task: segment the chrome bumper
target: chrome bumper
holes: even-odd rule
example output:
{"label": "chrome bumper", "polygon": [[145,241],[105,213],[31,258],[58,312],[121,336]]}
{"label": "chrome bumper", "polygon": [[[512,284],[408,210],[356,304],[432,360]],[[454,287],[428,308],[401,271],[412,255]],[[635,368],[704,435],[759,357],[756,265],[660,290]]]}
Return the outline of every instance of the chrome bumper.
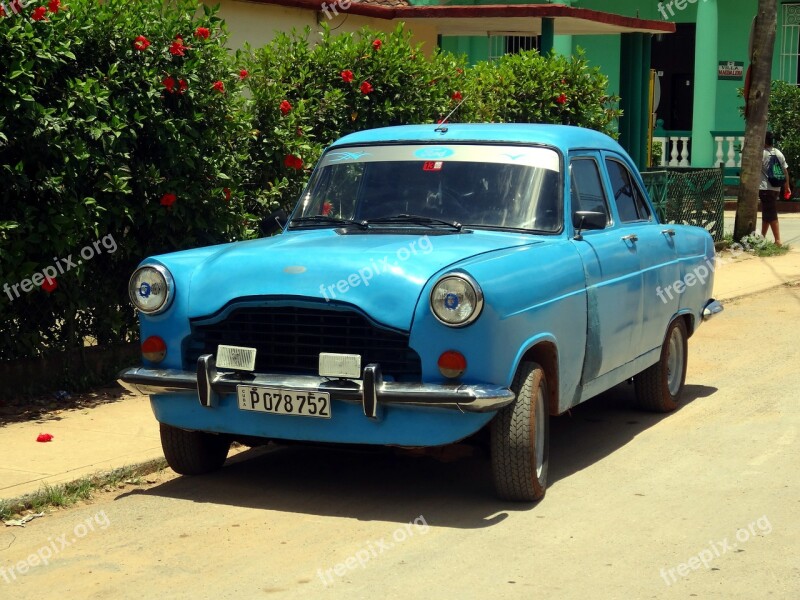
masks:
{"label": "chrome bumper", "polygon": [[722,304],[714,299],[710,299],[704,308],[702,315],[703,321],[707,321],[719,313],[723,312],[724,308]]}
{"label": "chrome bumper", "polygon": [[412,406],[450,409],[473,413],[492,412],[512,403],[516,396],[507,388],[493,385],[404,383],[383,381],[379,365],[371,364],[364,368],[362,380],[332,380],[326,377],[258,374],[217,373],[213,355],[203,355],[198,360],[198,372],[178,370],[136,367],[123,370],[119,375],[118,382],[129,391],[146,395],[197,392],[201,406],[212,408],[217,406],[219,394],[236,394],[238,385],[288,388],[313,392],[328,392],[332,399],[361,404],[367,417],[377,418],[378,405]]}

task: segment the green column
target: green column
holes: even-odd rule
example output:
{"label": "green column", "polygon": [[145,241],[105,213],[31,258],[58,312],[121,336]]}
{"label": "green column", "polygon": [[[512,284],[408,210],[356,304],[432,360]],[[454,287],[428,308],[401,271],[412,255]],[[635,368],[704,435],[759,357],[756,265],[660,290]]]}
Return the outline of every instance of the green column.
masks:
{"label": "green column", "polygon": [[640,169],[646,168],[648,166],[648,155],[649,133],[650,121],[652,117],[650,110],[650,78],[651,60],[652,34],[642,34],[642,42],[641,87],[642,91],[641,102],[641,134],[642,143],[637,163]]}
{"label": "green column", "polygon": [[554,20],[551,18],[542,18],[542,28],[540,50],[541,55],[548,55],[553,51],[555,39],[554,30]]}
{"label": "green column", "polygon": [[695,80],[691,156],[692,167],[707,167],[714,166],[715,154],[714,142],[711,133],[716,127],[716,105],[718,66],[718,13],[717,0],[706,0],[698,3],[696,38]]}
{"label": "green column", "polygon": [[629,104],[630,116],[629,124],[630,130],[629,152],[639,168],[644,166],[641,157],[643,145],[642,116],[642,101],[644,93],[642,77],[643,61],[642,51],[643,41],[643,35],[635,32],[631,37],[632,55],[630,71],[628,75],[631,79],[630,100]]}
{"label": "green column", "polygon": [[620,108],[623,113],[619,120],[619,142],[624,148],[630,152],[631,127],[631,112],[630,108],[631,94],[631,76],[630,78],[632,55],[632,49],[631,34],[622,34],[620,37],[620,84],[619,88],[620,102]]}

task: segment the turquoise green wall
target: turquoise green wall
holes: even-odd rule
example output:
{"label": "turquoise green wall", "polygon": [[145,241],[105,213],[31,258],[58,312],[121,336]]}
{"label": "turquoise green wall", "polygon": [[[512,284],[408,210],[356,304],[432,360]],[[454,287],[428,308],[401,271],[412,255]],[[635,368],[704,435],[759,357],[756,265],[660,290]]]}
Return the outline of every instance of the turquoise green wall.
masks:
{"label": "turquoise green wall", "polygon": [[478,62],[488,60],[489,56],[489,42],[487,36],[442,36],[441,41],[441,48],[457,55],[466,55],[469,63],[473,65]]}

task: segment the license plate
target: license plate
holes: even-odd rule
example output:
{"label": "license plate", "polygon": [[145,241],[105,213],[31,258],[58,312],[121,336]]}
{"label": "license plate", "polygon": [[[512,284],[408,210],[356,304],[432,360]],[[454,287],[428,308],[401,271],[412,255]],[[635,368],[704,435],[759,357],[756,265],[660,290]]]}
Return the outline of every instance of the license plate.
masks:
{"label": "license plate", "polygon": [[268,413],[331,419],[330,393],[320,392],[300,391],[282,388],[276,388],[239,385],[237,389],[239,408],[243,410]]}

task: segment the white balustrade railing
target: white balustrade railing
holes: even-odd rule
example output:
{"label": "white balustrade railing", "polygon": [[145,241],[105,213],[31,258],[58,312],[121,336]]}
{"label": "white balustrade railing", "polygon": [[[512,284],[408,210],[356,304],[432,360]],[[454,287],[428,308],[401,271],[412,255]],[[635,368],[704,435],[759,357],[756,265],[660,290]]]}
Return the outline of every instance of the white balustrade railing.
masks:
{"label": "white balustrade railing", "polygon": [[715,135],[714,138],[716,149],[716,164],[724,163],[725,168],[740,168],[742,160],[741,149],[744,142],[744,135],[732,134]]}
{"label": "white balustrade railing", "polygon": [[652,141],[661,143],[662,151],[661,161],[659,166],[666,167],[689,167],[691,158],[690,147],[691,136],[679,134],[671,136],[669,131],[666,136],[654,136]]}

